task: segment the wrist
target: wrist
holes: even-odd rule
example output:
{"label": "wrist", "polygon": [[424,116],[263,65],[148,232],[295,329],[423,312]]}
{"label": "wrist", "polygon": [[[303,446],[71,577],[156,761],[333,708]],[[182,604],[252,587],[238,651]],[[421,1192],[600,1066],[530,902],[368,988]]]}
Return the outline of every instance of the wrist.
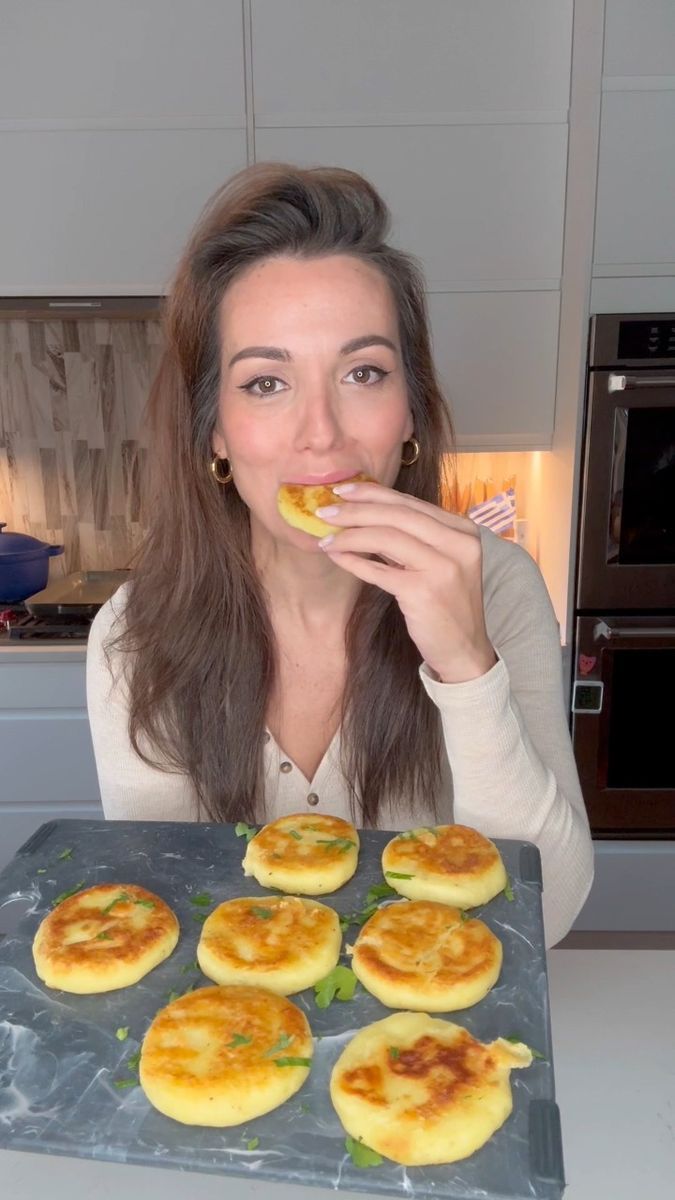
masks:
{"label": "wrist", "polygon": [[457,684],[469,682],[485,675],[497,664],[498,658],[493,647],[489,645],[483,653],[477,656],[456,661],[438,668],[429,666],[437,682],[444,684]]}

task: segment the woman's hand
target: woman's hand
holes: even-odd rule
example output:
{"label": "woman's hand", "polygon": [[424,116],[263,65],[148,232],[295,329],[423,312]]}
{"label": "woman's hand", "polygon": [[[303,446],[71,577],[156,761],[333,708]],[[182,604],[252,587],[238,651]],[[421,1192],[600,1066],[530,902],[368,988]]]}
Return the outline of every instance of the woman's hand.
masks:
{"label": "woman's hand", "polygon": [[[333,562],[363,581],[375,585],[395,596],[411,637],[425,661],[442,683],[459,683],[484,675],[498,660],[487,635],[482,596],[482,551],[479,532],[474,522],[401,492],[371,483],[335,485],[334,490],[346,503],[318,508],[317,515],[344,529],[321,540],[319,544]],[[366,555],[379,555],[385,562],[372,561]]]}

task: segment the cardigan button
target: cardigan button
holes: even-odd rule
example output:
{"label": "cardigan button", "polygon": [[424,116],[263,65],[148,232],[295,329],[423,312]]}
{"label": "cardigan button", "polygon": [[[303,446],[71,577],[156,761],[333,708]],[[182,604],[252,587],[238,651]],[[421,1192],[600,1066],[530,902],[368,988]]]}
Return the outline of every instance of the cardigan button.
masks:
{"label": "cardigan button", "polygon": [[292,769],[292,764],[288,761],[282,761],[279,770],[283,773],[289,773]]}
{"label": "cardigan button", "polygon": [[319,795],[313,792],[308,794],[307,798],[307,802],[309,806],[314,806],[318,805],[319,801]]}

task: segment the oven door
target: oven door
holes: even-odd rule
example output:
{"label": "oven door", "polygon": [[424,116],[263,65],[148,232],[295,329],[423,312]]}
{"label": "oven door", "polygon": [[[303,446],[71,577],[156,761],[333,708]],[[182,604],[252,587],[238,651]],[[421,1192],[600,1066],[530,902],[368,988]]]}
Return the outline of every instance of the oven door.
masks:
{"label": "oven door", "polygon": [[604,370],[591,371],[585,437],[576,608],[593,611],[675,609],[675,375],[669,371],[646,370],[625,374]]}
{"label": "oven door", "polygon": [[593,836],[604,838],[675,838],[675,617],[613,615],[604,617],[582,616],[577,618],[572,706],[573,746]]}

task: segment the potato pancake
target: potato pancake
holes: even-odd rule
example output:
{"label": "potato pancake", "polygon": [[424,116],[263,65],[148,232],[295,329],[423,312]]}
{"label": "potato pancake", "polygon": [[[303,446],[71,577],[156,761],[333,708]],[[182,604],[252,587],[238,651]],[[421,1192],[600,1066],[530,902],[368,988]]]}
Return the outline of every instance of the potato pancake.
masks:
{"label": "potato pancake", "polygon": [[220,985],[242,983],[266,988],[281,995],[289,995],[310,987],[330,972],[338,962],[341,946],[341,933],[338,915],[334,910],[316,901],[295,896],[263,897],[236,898],[221,904],[212,912],[204,923],[197,951],[197,958],[203,973]]}
{"label": "potato pancake", "polygon": [[347,1133],[393,1161],[408,1166],[452,1163],[477,1151],[507,1119],[513,1106],[509,1075],[512,1068],[528,1067],[532,1061],[531,1049],[521,1043],[511,1043],[501,1038],[484,1045],[461,1026],[419,1013],[396,1013],[359,1031],[344,1050],[332,1071],[330,1086],[331,1100]]}
{"label": "potato pancake", "polygon": [[[320,507],[343,503],[342,499],[332,491],[333,485],[310,485],[286,483],[279,488],[277,495],[277,508],[284,520],[290,525],[319,538],[339,531],[339,527],[332,525],[315,515],[315,510]],[[340,482],[359,482],[372,481],[369,476],[360,473]]]}
{"label": "potato pancake", "polygon": [[37,973],[47,986],[78,994],[100,993],[133,985],[170,955],[177,944],[180,930],[176,915],[160,897],[138,885],[106,883],[85,889],[63,900],[41,922],[33,941],[33,955]]}
{"label": "potato pancake", "polygon": [[139,1070],[140,1083],[150,1103],[163,1114],[184,1124],[222,1127],[240,1124],[277,1108],[298,1091],[309,1074],[314,1043],[306,1016],[292,1002],[265,989],[236,985],[201,988],[177,999],[157,1013],[142,1043]]}
{"label": "potato pancake", "polygon": [[387,882],[400,894],[412,900],[433,900],[464,909],[486,903],[504,889],[507,883],[507,876],[499,851],[492,841],[474,829],[460,825],[441,825],[414,829],[399,834],[386,845],[382,855],[382,868]]}
{"label": "potato pancake", "polygon": [[282,817],[266,825],[249,841],[243,862],[244,874],[255,878],[261,886],[304,895],[326,894],[337,890],[354,875],[358,863],[359,837],[353,825],[341,818],[325,815],[304,813]]}
{"label": "potato pancake", "polygon": [[402,901],[382,906],[362,927],[353,949],[351,964],[353,971],[366,989],[388,1007],[428,1012],[453,1011],[469,1007],[482,999],[497,981],[502,963],[502,947],[500,941],[480,919],[464,919],[460,909],[432,901]]}

